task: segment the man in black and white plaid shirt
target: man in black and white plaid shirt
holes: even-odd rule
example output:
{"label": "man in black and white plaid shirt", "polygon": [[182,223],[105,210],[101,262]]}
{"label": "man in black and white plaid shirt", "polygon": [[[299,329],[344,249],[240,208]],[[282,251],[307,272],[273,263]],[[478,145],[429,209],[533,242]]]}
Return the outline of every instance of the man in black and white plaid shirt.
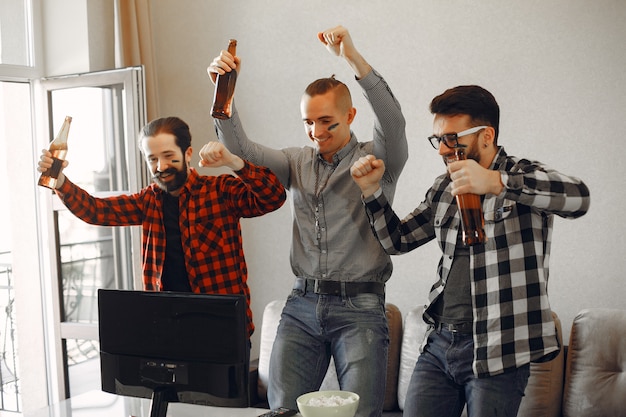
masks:
{"label": "man in black and white plaid shirt", "polygon": [[[404,409],[404,416],[460,416],[466,403],[469,416],[516,416],[528,380],[530,362],[553,359],[560,350],[547,294],[547,287],[552,226],[555,214],[565,218],[576,218],[585,214],[589,206],[589,190],[581,180],[560,173],[538,162],[509,156],[497,142],[499,131],[499,107],[493,95],[479,86],[459,86],[446,91],[431,101],[435,134],[428,139],[442,157],[457,147],[466,148],[467,160],[449,163],[446,173],[436,178],[422,203],[402,220],[394,213],[379,183],[385,168],[383,161],[370,155],[359,159],[351,168],[352,177],[361,189],[366,210],[375,234],[386,251],[391,254],[406,253],[434,239],[438,241],[442,254],[437,271],[437,280],[430,292],[424,319],[430,326],[410,382]],[[472,192],[481,196],[487,243],[464,247],[461,238],[461,221],[454,196]]]}

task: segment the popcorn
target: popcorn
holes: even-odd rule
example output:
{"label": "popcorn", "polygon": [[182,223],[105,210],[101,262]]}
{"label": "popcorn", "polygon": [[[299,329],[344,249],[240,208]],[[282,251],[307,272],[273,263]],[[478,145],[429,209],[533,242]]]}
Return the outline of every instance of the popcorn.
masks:
{"label": "popcorn", "polygon": [[307,405],[315,407],[331,407],[340,406],[356,402],[354,397],[344,398],[337,395],[333,395],[331,396],[321,396],[312,398],[308,400]]}

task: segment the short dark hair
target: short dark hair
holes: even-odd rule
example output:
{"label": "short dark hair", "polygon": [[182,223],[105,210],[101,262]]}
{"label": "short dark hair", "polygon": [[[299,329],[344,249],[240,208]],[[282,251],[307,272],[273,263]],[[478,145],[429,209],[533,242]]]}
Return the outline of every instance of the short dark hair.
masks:
{"label": "short dark hair", "polygon": [[336,96],[337,102],[342,104],[348,111],[352,106],[351,94],[347,86],[342,82],[336,79],[334,74],[330,77],[318,79],[309,84],[305,90],[305,94],[311,97],[324,94],[330,91],[334,91]]}
{"label": "short dark hair", "polygon": [[483,125],[487,125],[493,127],[495,131],[494,143],[497,144],[497,140],[499,133],[499,126],[500,110],[494,96],[488,90],[476,85],[466,85],[452,88],[437,96],[431,101],[430,108],[431,113],[435,115],[446,115],[450,116],[459,115],[469,115],[472,121],[476,126]]}
{"label": "short dark hair", "polygon": [[183,155],[191,145],[191,135],[189,127],[186,122],[177,117],[166,117],[153,120],[143,127],[139,136],[139,142],[140,146],[145,137],[152,137],[160,133],[168,133],[175,136],[175,143],[182,150]]}

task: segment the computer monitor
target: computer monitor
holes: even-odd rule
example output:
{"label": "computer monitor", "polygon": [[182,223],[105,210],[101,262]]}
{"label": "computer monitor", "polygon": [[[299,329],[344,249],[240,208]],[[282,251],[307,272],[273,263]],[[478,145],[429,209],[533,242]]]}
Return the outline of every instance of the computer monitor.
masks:
{"label": "computer monitor", "polygon": [[250,406],[249,393],[249,345],[246,298],[242,295],[226,295],[99,289],[98,294],[101,378],[103,391],[126,396],[152,398],[151,417],[165,417],[169,401],[227,407],[246,407]]}

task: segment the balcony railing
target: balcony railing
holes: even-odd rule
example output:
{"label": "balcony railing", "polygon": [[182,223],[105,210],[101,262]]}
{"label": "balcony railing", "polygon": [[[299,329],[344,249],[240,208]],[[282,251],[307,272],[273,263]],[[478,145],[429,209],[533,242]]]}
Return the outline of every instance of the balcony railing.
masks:
{"label": "balcony railing", "polygon": [[17,357],[18,347],[16,332],[16,328],[14,304],[14,294],[12,270],[12,265],[10,262],[10,253],[0,253],[0,372],[0,410],[20,412],[21,408],[21,402],[19,373]]}
{"label": "balcony railing", "polygon": [[[85,323],[97,323],[97,289],[110,287],[114,282],[112,240],[109,236],[88,241],[61,245],[61,262],[64,317],[66,321]],[[16,319],[14,305],[14,294],[11,253],[7,252],[0,252],[0,411],[22,412],[18,363],[18,344],[16,332]],[[66,340],[67,366],[71,367],[99,357],[99,346],[96,340]]]}
{"label": "balcony railing", "polygon": [[[113,239],[110,233],[99,233],[89,236],[83,235],[81,240],[61,244],[60,250],[61,278],[63,299],[62,314],[64,322],[87,324],[94,324],[98,322],[97,297],[98,288],[110,288],[115,285],[115,274],[113,250]],[[65,339],[65,356],[67,360],[70,395],[80,394],[86,387],[99,387],[99,367],[93,364],[99,362],[99,344],[97,340],[81,339]]]}

